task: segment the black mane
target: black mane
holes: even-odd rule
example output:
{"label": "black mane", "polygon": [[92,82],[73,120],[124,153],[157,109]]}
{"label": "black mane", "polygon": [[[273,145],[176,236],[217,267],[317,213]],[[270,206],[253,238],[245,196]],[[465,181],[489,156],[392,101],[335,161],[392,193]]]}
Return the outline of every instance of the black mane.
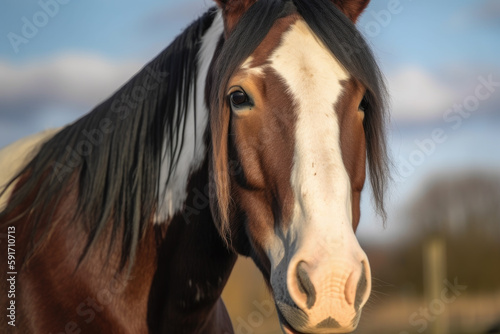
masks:
{"label": "black mane", "polygon": [[[166,150],[170,176],[174,169],[183,147],[183,141],[186,125],[188,102],[197,94],[195,82],[198,72],[198,57],[202,37],[213,22],[217,10],[213,8],[192,24],[161,53],[112,96],[86,115],[63,129],[42,146],[40,150],[27,166],[4,188],[0,195],[14,182],[28,176],[14,193],[8,205],[0,215],[0,221],[10,218],[5,224],[11,224],[26,217],[33,223],[32,236],[46,234],[54,226],[41,226],[41,213],[57,206],[64,195],[67,186],[76,180],[78,185],[78,202],[73,219],[83,223],[88,235],[87,243],[80,262],[109,222],[113,221],[110,250],[116,238],[120,234],[122,248],[120,268],[124,268],[128,260],[133,260],[138,242],[143,235],[147,222],[151,221],[157,207],[163,142],[167,143]],[[31,196],[36,188],[35,198],[24,212],[15,215],[15,209]],[[34,253],[40,240],[36,240],[31,247]]]}

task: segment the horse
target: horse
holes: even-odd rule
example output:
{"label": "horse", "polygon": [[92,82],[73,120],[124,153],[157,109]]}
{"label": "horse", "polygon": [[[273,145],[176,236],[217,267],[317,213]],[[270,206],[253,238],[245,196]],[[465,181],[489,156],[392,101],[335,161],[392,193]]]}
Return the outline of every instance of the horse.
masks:
{"label": "horse", "polygon": [[2,331],[10,333],[234,333],[221,295],[238,255],[252,257],[272,292],[283,333],[342,333],[354,331],[371,290],[370,264],[355,235],[360,218],[360,198],[368,171],[376,209],[384,216],[384,193],[388,171],[385,137],[386,94],[383,77],[371,51],[354,24],[370,0],[215,0],[217,4],[186,28],[169,46],[109,98],[72,124],[44,133],[4,149],[0,155],[8,163],[14,161],[1,180],[3,185],[0,219],[2,308],[6,313],[0,319]]}

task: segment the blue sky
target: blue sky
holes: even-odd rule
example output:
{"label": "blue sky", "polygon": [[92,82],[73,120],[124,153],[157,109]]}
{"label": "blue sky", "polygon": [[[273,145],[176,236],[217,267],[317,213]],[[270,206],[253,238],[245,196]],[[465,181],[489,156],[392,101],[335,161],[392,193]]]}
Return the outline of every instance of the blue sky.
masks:
{"label": "blue sky", "polygon": [[[380,50],[385,56],[389,56],[391,61],[421,63],[430,68],[437,69],[451,62],[488,62],[498,64],[498,53],[500,49],[500,43],[497,43],[500,29],[500,4],[496,1],[481,1],[460,0],[446,1],[418,0],[400,0],[401,13],[392,16],[393,20],[382,32],[379,36],[372,39],[376,49]],[[378,1],[371,4],[360,23],[361,27],[374,17],[372,13],[387,8],[388,1]],[[489,9],[497,13],[490,12],[491,16],[487,18],[484,12]]]}
{"label": "blue sky", "polygon": [[[402,161],[408,160],[419,148],[415,142],[428,139],[436,128],[442,128],[447,138],[446,142],[438,145],[410,175],[395,183],[391,191],[391,214],[387,230],[383,231],[370,208],[368,198],[365,194],[361,235],[381,240],[400,236],[404,226],[404,207],[431,175],[464,169],[486,168],[500,170],[500,130],[500,88],[479,104],[470,117],[465,118],[456,130],[443,120],[447,110],[473,96],[480,82],[479,77],[500,81],[500,1],[496,0],[373,0],[360,20],[359,27],[371,44],[387,78],[392,102],[392,118],[389,135],[396,174],[401,170]],[[5,0],[0,11],[0,147],[29,134],[51,127],[64,125],[82,115],[124,83],[132,74],[169,44],[172,39],[214,2],[207,0],[145,0],[140,2],[127,0],[86,1],[64,0],[53,17],[45,15],[46,20],[16,51],[8,37],[14,34],[22,36],[25,21],[44,20],[43,5],[57,0]]]}
{"label": "blue sky", "polygon": [[[20,47],[20,52],[15,53],[8,38],[3,38],[0,47],[0,54],[11,61],[19,63],[52,55],[56,53],[70,50],[75,51],[94,52],[114,59],[141,58],[149,58],[166,46],[172,39],[176,35],[211,4],[207,1],[175,1],[149,0],[140,2],[127,0],[123,1],[113,0],[104,1],[94,0],[83,1],[67,0],[68,4],[60,4],[58,13],[49,19],[49,21],[29,43]],[[0,25],[3,37],[10,31],[22,35],[23,16],[33,22],[33,16],[43,8],[37,0],[26,0],[19,2],[8,0],[7,5],[0,13]],[[42,3],[51,3],[51,0],[43,0]]]}
{"label": "blue sky", "polygon": [[[3,36],[0,46],[0,56],[11,61],[20,63],[68,50],[92,52],[117,59],[124,59],[132,57],[146,58],[151,57],[153,50],[157,52],[198,15],[213,4],[208,0],[198,0],[175,1],[169,0],[125,1],[111,0],[105,1],[91,0],[85,1],[67,0],[68,4],[60,4],[58,12],[54,17],[50,17],[49,21],[27,45],[21,45],[19,53],[15,53],[6,35],[10,32],[21,34],[23,16],[32,21],[34,15],[42,9],[39,1],[33,0],[16,1],[7,0],[0,14],[0,27]],[[452,1],[413,0],[399,0],[400,13],[392,14],[389,26],[382,26],[381,33],[371,39],[374,46],[381,54],[382,60],[386,58],[392,62],[424,62],[428,66],[435,69],[451,61],[477,61],[497,63],[500,46],[497,39],[500,28],[499,14],[500,10],[498,2],[493,0],[485,1],[456,0]],[[360,20],[361,31],[369,22],[376,20],[373,14],[388,9],[389,1],[380,1],[374,0]],[[51,3],[51,0],[43,0],[42,3]]]}

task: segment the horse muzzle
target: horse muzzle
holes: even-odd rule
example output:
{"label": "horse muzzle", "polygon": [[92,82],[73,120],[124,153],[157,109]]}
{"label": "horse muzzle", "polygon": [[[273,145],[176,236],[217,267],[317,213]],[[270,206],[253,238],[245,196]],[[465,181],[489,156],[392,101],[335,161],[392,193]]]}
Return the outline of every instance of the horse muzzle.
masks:
{"label": "horse muzzle", "polygon": [[348,333],[354,331],[358,324],[362,309],[369,297],[371,289],[371,275],[367,257],[357,242],[348,252],[344,246],[335,252],[317,255],[320,250],[315,247],[307,249],[299,249],[291,258],[286,269],[286,288],[274,286],[272,279],[273,290],[278,292],[276,296],[276,304],[284,333]]}

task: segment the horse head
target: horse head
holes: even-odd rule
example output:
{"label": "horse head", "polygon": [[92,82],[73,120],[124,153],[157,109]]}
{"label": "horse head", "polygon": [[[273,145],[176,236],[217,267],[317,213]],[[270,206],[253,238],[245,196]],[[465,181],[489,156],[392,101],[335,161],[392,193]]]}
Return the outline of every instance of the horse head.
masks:
{"label": "horse head", "polygon": [[212,140],[211,187],[211,204],[221,235],[236,252],[253,258],[272,290],[283,329],[289,333],[344,333],[356,329],[362,308],[370,296],[371,282],[369,262],[355,235],[360,216],[360,196],[364,185],[367,155],[374,189],[381,207],[384,178],[383,108],[384,89],[380,73],[371,53],[355,28],[354,23],[369,1],[244,1],[218,0],[224,19],[224,39],[214,60],[207,80]]}

